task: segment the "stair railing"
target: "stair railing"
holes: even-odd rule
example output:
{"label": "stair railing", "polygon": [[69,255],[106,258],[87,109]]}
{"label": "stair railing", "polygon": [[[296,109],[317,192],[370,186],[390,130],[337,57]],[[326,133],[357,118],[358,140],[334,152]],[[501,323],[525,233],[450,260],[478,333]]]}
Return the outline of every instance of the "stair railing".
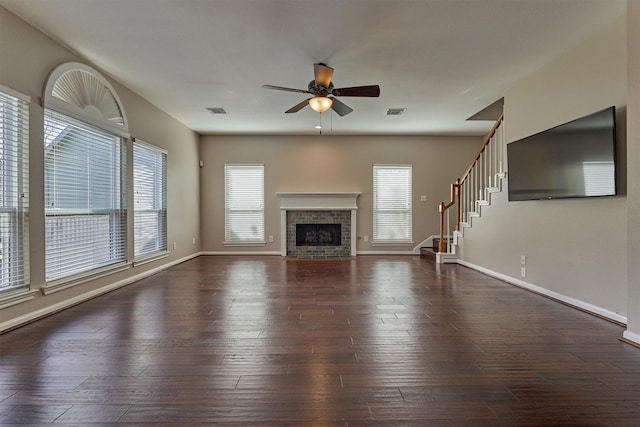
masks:
{"label": "stair railing", "polygon": [[[452,228],[459,233],[462,223],[469,223],[471,215],[477,212],[479,202],[485,200],[487,189],[498,186],[497,178],[504,175],[506,162],[506,146],[504,142],[504,126],[503,128],[504,115],[501,115],[485,138],[480,148],[462,176],[451,185],[451,194],[449,203],[441,202],[439,206],[440,218],[440,230],[438,251],[451,253],[452,235]],[[452,226],[449,220],[449,209],[456,205],[456,218]],[[447,220],[445,225],[445,216]]]}

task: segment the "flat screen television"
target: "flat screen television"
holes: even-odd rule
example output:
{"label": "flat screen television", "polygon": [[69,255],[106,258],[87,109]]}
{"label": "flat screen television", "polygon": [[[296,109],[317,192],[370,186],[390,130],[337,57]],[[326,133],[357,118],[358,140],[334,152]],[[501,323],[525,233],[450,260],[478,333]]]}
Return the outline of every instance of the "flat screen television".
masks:
{"label": "flat screen television", "polygon": [[508,201],[537,200],[608,196],[616,195],[616,144],[615,107],[610,107],[514,142],[507,144],[508,177]]}

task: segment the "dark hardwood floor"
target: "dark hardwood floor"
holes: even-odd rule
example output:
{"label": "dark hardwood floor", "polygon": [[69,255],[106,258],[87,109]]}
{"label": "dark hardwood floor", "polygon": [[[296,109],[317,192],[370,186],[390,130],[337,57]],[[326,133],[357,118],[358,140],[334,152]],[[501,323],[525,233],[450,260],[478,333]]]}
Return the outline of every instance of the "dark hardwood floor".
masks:
{"label": "dark hardwood floor", "polygon": [[437,266],[425,257],[360,256],[353,260],[284,260],[279,257],[211,257],[203,256],[131,285],[0,336],[0,425],[167,425],[352,426],[510,426],[579,425],[640,426],[640,349],[618,341],[622,327],[456,265]]}

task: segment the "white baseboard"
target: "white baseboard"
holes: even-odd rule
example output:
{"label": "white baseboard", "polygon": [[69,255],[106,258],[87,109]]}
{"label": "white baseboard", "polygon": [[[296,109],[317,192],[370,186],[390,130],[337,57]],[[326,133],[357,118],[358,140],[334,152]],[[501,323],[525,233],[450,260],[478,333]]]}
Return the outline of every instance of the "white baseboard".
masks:
{"label": "white baseboard", "polygon": [[[235,256],[282,256],[280,251],[265,251],[245,252],[247,251],[239,252],[215,251],[202,251],[199,255],[203,255],[222,256],[226,255]],[[412,250],[410,251],[392,251],[386,250],[384,251],[358,251],[355,255],[419,255],[419,252],[417,253]]]}
{"label": "white baseboard", "polygon": [[633,333],[627,330],[623,332],[623,339],[632,343],[636,345],[640,346],[640,334]]}
{"label": "white baseboard", "polygon": [[595,305],[552,291],[506,275],[484,268],[462,260],[458,260],[458,263],[467,267],[483,273],[487,275],[501,280],[511,284],[531,291],[543,295],[579,309],[624,325],[627,325],[627,317]]}
{"label": "white baseboard", "polygon": [[26,314],[17,317],[4,322],[0,323],[0,333],[7,330],[23,325],[65,309],[114,290],[145,278],[176,265],[197,257],[201,254],[199,252],[146,271],[119,281],[104,286],[100,288],[77,296]]}
{"label": "white baseboard", "polygon": [[202,251],[199,255],[217,255],[215,256],[224,255],[229,255],[238,256],[249,255],[253,256],[257,255],[274,256],[281,256],[281,251],[222,251]]}
{"label": "white baseboard", "polygon": [[417,254],[412,251],[414,250],[408,251],[390,251],[386,250],[388,251],[358,251],[356,255],[419,255],[419,253]]}

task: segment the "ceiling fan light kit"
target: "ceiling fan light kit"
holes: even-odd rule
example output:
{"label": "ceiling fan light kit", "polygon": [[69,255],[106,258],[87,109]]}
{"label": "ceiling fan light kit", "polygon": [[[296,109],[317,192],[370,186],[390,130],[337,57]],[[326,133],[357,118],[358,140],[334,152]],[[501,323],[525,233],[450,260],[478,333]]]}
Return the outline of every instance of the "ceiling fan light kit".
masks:
{"label": "ceiling fan light kit", "polygon": [[310,106],[313,110],[317,112],[322,113],[330,109],[333,103],[331,98],[321,96],[317,96],[312,98],[308,100]]}
{"label": "ceiling fan light kit", "polygon": [[313,96],[297,104],[284,113],[294,113],[299,111],[308,104],[313,110],[322,113],[332,108],[339,116],[345,116],[354,110],[337,99],[338,96],[366,97],[379,97],[380,91],[379,85],[359,86],[340,88],[335,88],[331,81],[334,69],[322,63],[316,63],[314,66],[314,79],[308,85],[307,90],[269,85],[263,85],[263,88],[307,94],[311,94]]}

